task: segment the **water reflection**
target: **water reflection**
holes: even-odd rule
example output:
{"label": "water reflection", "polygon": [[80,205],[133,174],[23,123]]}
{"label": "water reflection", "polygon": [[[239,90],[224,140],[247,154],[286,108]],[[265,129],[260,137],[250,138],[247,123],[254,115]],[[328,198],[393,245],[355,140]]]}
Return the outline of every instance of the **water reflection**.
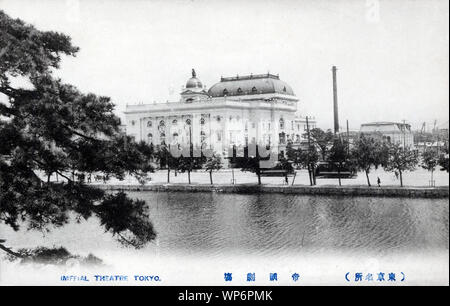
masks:
{"label": "water reflection", "polygon": [[227,254],[250,255],[282,255],[326,253],[331,251],[388,254],[396,252],[422,251],[440,249],[448,249],[448,200],[376,198],[320,197],[268,194],[249,195],[206,193],[166,193],[148,192],[129,194],[145,200],[150,204],[152,220],[158,233],[158,245],[149,246],[149,251],[153,248],[157,248],[160,254],[199,254],[211,256],[222,256]]}

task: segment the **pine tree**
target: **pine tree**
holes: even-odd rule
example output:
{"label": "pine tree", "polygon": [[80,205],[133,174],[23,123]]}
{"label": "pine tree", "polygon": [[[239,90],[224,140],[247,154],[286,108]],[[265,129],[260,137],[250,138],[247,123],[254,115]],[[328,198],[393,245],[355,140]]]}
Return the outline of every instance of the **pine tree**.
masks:
{"label": "pine tree", "polygon": [[[156,236],[149,219],[148,208],[144,201],[130,199],[123,193],[111,194],[84,183],[85,174],[98,172],[107,177],[122,179],[128,174],[140,176],[152,170],[145,152],[144,147],[119,131],[120,120],[114,113],[114,105],[108,97],[81,93],[77,88],[54,77],[53,72],[58,69],[62,56],[75,56],[79,48],[72,45],[70,37],[63,34],[49,31],[41,31],[18,19],[12,19],[0,10],[0,92],[5,99],[0,100],[0,125],[0,220],[16,230],[26,222],[31,229],[43,229],[50,225],[61,226],[69,222],[69,215],[74,213],[81,218],[98,217],[101,224],[124,244],[140,248]],[[15,86],[17,78],[26,81],[26,87]],[[53,173],[64,179],[57,182],[50,181]]]}

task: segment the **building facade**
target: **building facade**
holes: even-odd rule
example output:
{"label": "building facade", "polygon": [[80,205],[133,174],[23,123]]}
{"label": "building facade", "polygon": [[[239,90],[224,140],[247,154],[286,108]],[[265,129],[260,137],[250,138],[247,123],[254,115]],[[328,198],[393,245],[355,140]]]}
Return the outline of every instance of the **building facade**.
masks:
{"label": "building facade", "polygon": [[385,141],[398,144],[403,147],[404,146],[409,148],[414,149],[414,136],[410,125],[405,123],[391,122],[374,122],[370,123],[366,123],[361,125],[360,132],[365,135],[369,135],[373,137],[379,136]]}
{"label": "building facade", "polygon": [[[179,101],[173,102],[132,105],[127,105],[125,116],[126,132],[138,141],[145,141],[154,145],[173,145],[177,144],[186,145],[192,144],[196,147],[210,149],[226,157],[229,148],[233,146],[244,146],[250,143],[255,143],[261,145],[268,145],[279,152],[283,151],[288,141],[298,144],[302,141],[302,136],[306,131],[306,119],[297,115],[299,101],[290,86],[280,79],[278,75],[269,74],[251,75],[222,78],[208,90],[197,77],[196,72],[192,69],[192,76],[188,80],[181,92]],[[309,119],[309,127],[313,129],[316,125],[315,119]]]}

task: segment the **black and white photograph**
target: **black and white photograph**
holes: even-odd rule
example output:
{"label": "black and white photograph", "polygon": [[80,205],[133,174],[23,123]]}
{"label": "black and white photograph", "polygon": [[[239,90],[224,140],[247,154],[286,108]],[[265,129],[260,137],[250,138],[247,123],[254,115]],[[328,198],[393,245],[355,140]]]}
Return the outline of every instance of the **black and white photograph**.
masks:
{"label": "black and white photograph", "polygon": [[445,0],[122,0],[0,0],[0,286],[177,286],[189,288],[193,286],[243,287],[247,291],[196,292],[181,289],[173,301],[212,303],[216,301],[272,301],[270,290],[249,290],[253,287],[346,286],[449,286],[449,2]]}

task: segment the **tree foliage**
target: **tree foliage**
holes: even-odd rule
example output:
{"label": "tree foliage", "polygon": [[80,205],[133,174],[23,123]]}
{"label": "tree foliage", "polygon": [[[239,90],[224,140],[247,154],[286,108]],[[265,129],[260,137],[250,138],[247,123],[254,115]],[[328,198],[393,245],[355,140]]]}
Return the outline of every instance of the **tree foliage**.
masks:
{"label": "tree foliage", "polygon": [[303,149],[299,146],[296,148],[293,147],[291,143],[288,143],[286,147],[286,154],[287,158],[291,161],[294,167],[308,169],[310,177],[310,181],[311,185],[315,185],[315,180],[314,173],[318,163],[319,159],[319,154],[316,147],[313,143],[305,149]]}
{"label": "tree foliage", "polygon": [[431,180],[430,182],[432,186],[434,185],[433,178],[433,174],[439,162],[439,156],[436,150],[432,148],[428,148],[423,152],[420,165],[423,169],[425,169],[430,172],[431,172]]}
{"label": "tree foliage", "polygon": [[85,257],[80,256],[71,254],[66,248],[62,247],[55,247],[51,248],[43,247],[38,247],[33,249],[20,249],[14,254],[8,253],[7,259],[10,261],[16,261],[19,257],[21,263],[36,263],[48,265],[49,264],[54,265],[58,265],[79,264],[83,266],[103,266],[103,261],[97,257],[92,254],[89,254]]}
{"label": "tree foliage", "polygon": [[[229,158],[233,168],[239,168],[243,171],[251,172],[256,174],[258,179],[258,185],[261,185],[261,166],[260,162],[263,160],[268,160],[270,156],[266,157],[260,157],[259,146],[253,143],[248,146],[241,148],[233,147],[233,156]],[[250,145],[251,146],[256,149],[250,149]]]}
{"label": "tree foliage", "polygon": [[[325,131],[319,128],[314,128],[310,130],[310,138],[313,144],[317,145],[319,147],[321,154],[322,160],[326,160],[327,158],[326,156],[330,148],[333,144],[334,136],[333,132],[329,129]],[[304,137],[307,138],[307,134],[305,134]]]}
{"label": "tree foliage", "polygon": [[184,173],[186,172],[188,175],[188,183],[191,184],[191,179],[190,175],[193,170],[196,170],[201,169],[205,161],[205,157],[202,156],[200,157],[187,156],[187,157],[182,156],[178,158],[177,167],[176,169],[181,172]]}
{"label": "tree foliage", "polygon": [[420,165],[422,168],[432,172],[436,169],[436,167],[438,164],[438,155],[435,149],[429,148],[423,152],[422,157],[421,163]]}
{"label": "tree foliage", "polygon": [[371,169],[378,169],[381,165],[385,164],[388,157],[388,149],[387,145],[383,142],[377,139],[371,137],[367,137],[362,134],[356,142],[352,148],[351,153],[351,157],[352,163],[356,170],[364,171],[366,175],[367,181],[369,188],[371,185],[369,175]]}
{"label": "tree foliage", "polygon": [[[18,230],[21,223],[27,221],[29,228],[44,229],[49,225],[62,226],[68,222],[70,214],[74,213],[80,218],[99,217],[103,226],[122,241],[138,247],[153,239],[155,235],[143,202],[129,199],[122,193],[112,195],[85,184],[83,180],[75,179],[87,173],[100,172],[109,177],[123,179],[126,174],[141,176],[145,173],[153,170],[146,155],[150,149],[119,132],[120,119],[114,115],[114,105],[108,97],[82,93],[74,87],[53,76],[54,70],[58,68],[62,56],[74,56],[79,48],[72,45],[70,36],[50,31],[40,31],[18,19],[12,19],[0,10],[0,102],[0,160],[0,220]],[[52,174],[57,174],[65,179],[57,183],[49,181]],[[48,179],[41,179],[44,174]]]}
{"label": "tree foliage", "polygon": [[441,168],[442,172],[443,171],[449,172],[449,152],[448,147],[444,147],[443,152],[439,157],[438,163]]}
{"label": "tree foliage", "polygon": [[329,151],[329,155],[328,157],[330,162],[334,163],[337,167],[338,173],[339,186],[341,186],[341,177],[340,173],[344,168],[345,164],[347,167],[351,167],[350,161],[351,161],[349,152],[348,148],[348,144],[346,140],[344,140],[340,137],[335,137],[333,141],[333,144]]}
{"label": "tree foliage", "polygon": [[399,145],[401,144],[393,143],[389,145],[389,153],[387,158],[386,163],[383,167],[386,171],[390,172],[394,172],[394,173],[400,180],[400,184],[403,188],[403,173],[406,171],[414,171],[419,161],[417,156],[415,152],[408,148],[404,148]]}
{"label": "tree foliage", "polygon": [[213,184],[213,180],[212,175],[213,171],[217,171],[221,169],[223,166],[222,160],[220,156],[216,154],[211,155],[213,156],[207,158],[205,163],[204,166],[205,170],[209,172],[210,179],[210,183]]}

